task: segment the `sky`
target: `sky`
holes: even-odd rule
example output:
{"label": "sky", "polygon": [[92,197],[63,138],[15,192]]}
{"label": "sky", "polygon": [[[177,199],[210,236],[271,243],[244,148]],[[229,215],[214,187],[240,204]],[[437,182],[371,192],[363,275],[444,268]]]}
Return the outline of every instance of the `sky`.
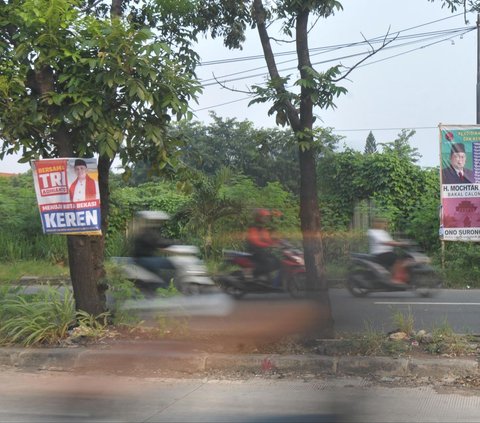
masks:
{"label": "sky", "polygon": [[[472,125],[476,123],[477,47],[476,14],[466,14],[467,24],[462,10],[452,13],[441,5],[440,0],[433,3],[426,0],[343,0],[343,9],[330,18],[319,20],[310,33],[309,44],[312,62],[316,70],[321,72],[339,63],[347,69],[367,55],[370,47],[364,40],[377,47],[375,40],[397,36],[396,40],[354,70],[341,84],[349,91],[335,100],[336,108],[327,110],[315,109],[318,125],[332,128],[334,133],[344,137],[340,143],[340,149],[347,147],[363,151],[368,134],[371,130],[378,144],[393,141],[403,129],[417,131],[409,143],[420,152],[419,166],[439,166],[439,124]],[[211,111],[224,118],[234,118],[240,121],[249,120],[258,128],[275,128],[275,118],[267,113],[269,105],[248,105],[251,98],[245,93],[251,85],[264,83],[267,71],[256,30],[250,30],[242,50],[230,50],[223,46],[222,40],[200,39],[197,48],[203,64],[196,71],[204,85],[203,93],[192,107],[196,120],[209,124]],[[274,43],[273,48],[277,58],[281,75],[296,78],[294,44]],[[0,162],[0,172],[23,172],[29,169],[29,164],[17,164],[18,157],[9,157]],[[278,40],[283,36],[277,31],[270,34]],[[223,88],[216,82],[215,78],[230,89]]]}

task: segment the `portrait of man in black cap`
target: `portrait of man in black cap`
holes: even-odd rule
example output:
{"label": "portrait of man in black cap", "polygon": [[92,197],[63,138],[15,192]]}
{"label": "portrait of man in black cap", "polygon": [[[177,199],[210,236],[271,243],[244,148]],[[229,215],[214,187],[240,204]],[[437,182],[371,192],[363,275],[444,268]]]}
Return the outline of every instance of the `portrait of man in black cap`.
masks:
{"label": "portrait of man in black cap", "polygon": [[450,165],[442,170],[442,184],[457,184],[474,183],[474,173],[471,169],[465,168],[466,158],[465,147],[463,143],[454,143],[451,145],[450,160]]}
{"label": "portrait of man in black cap", "polygon": [[69,189],[70,199],[72,202],[83,201],[87,201],[94,200],[98,198],[98,190],[97,181],[96,181],[88,175],[88,169],[87,164],[84,160],[80,159],[76,159],[74,163],[74,168],[76,176],[77,176],[73,183],[71,184]]}

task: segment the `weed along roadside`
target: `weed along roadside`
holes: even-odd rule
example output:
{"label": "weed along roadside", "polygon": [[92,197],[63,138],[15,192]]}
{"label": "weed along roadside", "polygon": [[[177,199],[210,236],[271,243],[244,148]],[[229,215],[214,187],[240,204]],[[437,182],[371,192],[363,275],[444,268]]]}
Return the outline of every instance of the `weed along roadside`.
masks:
{"label": "weed along roadside", "polygon": [[[3,285],[0,291],[0,365],[31,371],[102,372],[138,376],[178,376],[193,375],[262,376],[354,375],[384,378],[423,378],[429,379],[454,378],[479,378],[478,360],[480,339],[475,336],[454,333],[447,323],[429,332],[415,329],[415,323],[411,313],[394,312],[392,319],[397,329],[388,333],[376,331],[366,325],[365,330],[354,334],[338,334],[336,339],[319,339],[307,342],[292,327],[290,333],[279,332],[269,338],[264,334],[272,332],[272,326],[262,326],[262,319],[272,318],[273,308],[255,316],[255,333],[244,326],[236,326],[245,332],[230,330],[237,316],[243,323],[250,310],[229,319],[221,317],[224,326],[212,325],[216,320],[204,320],[205,325],[199,325],[196,317],[183,313],[174,315],[161,310],[150,316],[148,324],[132,309],[114,309],[97,317],[75,311],[73,299],[68,290],[63,296],[53,287],[48,286],[34,294],[23,294],[20,289]],[[135,294],[133,287],[123,281],[111,289],[118,298],[133,298]],[[170,288],[159,292],[161,300],[171,301],[176,298],[174,290]]]}

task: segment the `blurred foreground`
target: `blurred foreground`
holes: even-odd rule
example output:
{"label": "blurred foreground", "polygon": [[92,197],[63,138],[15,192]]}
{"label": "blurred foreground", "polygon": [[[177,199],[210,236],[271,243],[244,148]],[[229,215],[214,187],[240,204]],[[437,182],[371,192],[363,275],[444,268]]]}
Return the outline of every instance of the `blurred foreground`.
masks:
{"label": "blurred foreground", "polygon": [[[176,345],[183,350],[206,350],[210,352],[245,352],[249,349],[276,343],[290,337],[300,339],[312,337],[324,324],[325,312],[315,300],[295,300],[285,297],[245,299],[237,302],[225,293],[193,296],[182,296],[133,301],[129,301],[124,304],[124,309],[137,314],[143,321],[144,327],[150,330],[161,329],[168,339],[176,341]],[[143,346],[148,349],[148,343]]]}
{"label": "blurred foreground", "polygon": [[473,391],[436,390],[432,387],[387,387],[373,384],[365,379],[351,377],[332,379],[309,378],[300,380],[289,379],[259,378],[245,380],[193,379],[165,379],[110,376],[87,376],[56,373],[37,373],[29,374],[4,370],[0,375],[0,422],[221,422],[378,422],[478,422],[478,410],[480,406],[480,397]]}

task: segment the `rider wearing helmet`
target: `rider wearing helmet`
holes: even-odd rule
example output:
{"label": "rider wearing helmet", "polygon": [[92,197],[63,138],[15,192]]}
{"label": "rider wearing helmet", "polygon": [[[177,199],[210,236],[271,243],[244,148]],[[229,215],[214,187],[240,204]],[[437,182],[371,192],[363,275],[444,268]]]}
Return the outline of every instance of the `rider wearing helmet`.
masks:
{"label": "rider wearing helmet", "polygon": [[167,257],[159,255],[159,251],[179,242],[163,236],[162,230],[165,222],[171,218],[166,213],[159,211],[142,211],[137,213],[135,222],[138,227],[133,240],[132,251],[132,255],[136,263],[148,270],[155,273],[161,277],[165,277],[166,271],[174,269],[173,265]]}
{"label": "rider wearing helmet", "polygon": [[272,213],[266,209],[257,209],[254,214],[254,221],[253,225],[249,227],[247,235],[247,249],[252,254],[252,258],[255,264],[254,277],[267,276],[268,279],[268,274],[280,267],[280,263],[278,259],[270,250],[278,244],[278,241],[272,237],[269,227],[268,227],[272,217]]}

